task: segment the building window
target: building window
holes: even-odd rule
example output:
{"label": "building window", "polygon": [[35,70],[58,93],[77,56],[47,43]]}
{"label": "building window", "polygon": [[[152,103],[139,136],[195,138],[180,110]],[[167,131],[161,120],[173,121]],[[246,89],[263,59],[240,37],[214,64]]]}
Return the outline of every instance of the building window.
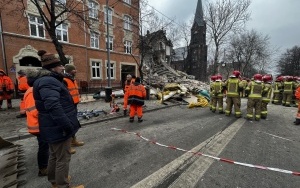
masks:
{"label": "building window", "polygon": [[131,17],[127,16],[124,16],[124,29],[129,30],[131,30],[131,21],[132,23],[131,19],[132,21]]}
{"label": "building window", "polygon": [[98,5],[97,3],[93,1],[89,1],[88,3],[89,11],[89,17],[91,18],[98,19]]}
{"label": "building window", "polygon": [[63,23],[59,25],[58,25],[56,29],[56,34],[57,38],[59,41],[68,42],[68,25],[64,23]]}
{"label": "building window", "polygon": [[125,41],[124,44],[124,49],[126,54],[131,54],[132,52],[132,42],[130,41]]}
{"label": "building window", "polygon": [[[113,48],[113,38],[111,35],[109,38],[109,42],[108,46],[109,44],[109,48],[112,52]],[[107,37],[105,38],[106,40],[106,46],[107,44]],[[106,48],[107,50],[107,47]]]}
{"label": "building window", "polygon": [[[108,23],[111,24],[112,24],[112,9],[108,8]],[[107,10],[105,7],[104,11],[104,15],[106,16],[104,16],[105,20],[105,24],[107,21]]]}
{"label": "building window", "polygon": [[30,36],[38,37],[41,38],[45,38],[44,27],[44,25],[42,19],[39,17],[31,15],[29,15],[29,20]]}
{"label": "building window", "polygon": [[131,0],[123,0],[123,2],[124,2],[131,5]]}
{"label": "building window", "polygon": [[[110,63],[110,78],[115,78],[114,69],[115,71],[114,66],[115,64],[114,63]],[[107,75],[107,79],[108,77],[108,67],[106,73]]]}
{"label": "building window", "polygon": [[93,60],[95,61],[91,61],[91,78],[94,79],[99,79],[103,78],[101,76],[101,62],[99,61]]}
{"label": "building window", "polygon": [[99,34],[94,32],[91,32],[90,35],[90,44],[92,48],[97,48],[98,50],[99,46]]}

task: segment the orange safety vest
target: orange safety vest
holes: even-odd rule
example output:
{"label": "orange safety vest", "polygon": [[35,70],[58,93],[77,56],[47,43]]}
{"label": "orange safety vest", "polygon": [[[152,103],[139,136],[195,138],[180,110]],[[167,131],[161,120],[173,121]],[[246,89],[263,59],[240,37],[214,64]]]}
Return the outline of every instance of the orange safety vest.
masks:
{"label": "orange safety vest", "polygon": [[300,99],[300,87],[298,87],[295,92],[295,95],[296,99]]}
{"label": "orange safety vest", "polygon": [[64,80],[67,84],[67,87],[69,91],[71,96],[72,96],[74,104],[78,104],[80,101],[80,96],[78,86],[76,80],[74,80],[74,81],[68,78],[64,78]]}
{"label": "orange safety vest", "polygon": [[33,87],[29,87],[31,88],[28,88],[24,95],[23,102],[24,100],[25,105],[25,109],[27,117],[27,124],[28,132],[32,134],[39,134],[39,129],[38,116],[38,112],[35,105],[35,101],[33,95]]}
{"label": "orange safety vest", "polygon": [[131,84],[126,93],[126,97],[128,97],[128,104],[138,105],[140,106],[144,105],[144,100],[146,96],[146,92],[145,87],[141,84],[136,85],[132,84]]}
{"label": "orange safety vest", "polygon": [[8,93],[8,91],[13,91],[14,89],[14,83],[12,81],[1,68],[0,71],[1,72],[5,73],[4,74],[3,76],[0,76],[0,100],[9,99],[13,98],[12,97],[12,93]]}
{"label": "orange safety vest", "polygon": [[17,80],[18,78],[18,90],[22,92],[26,92],[26,90],[30,87],[27,83],[27,77],[25,76],[18,76]]}

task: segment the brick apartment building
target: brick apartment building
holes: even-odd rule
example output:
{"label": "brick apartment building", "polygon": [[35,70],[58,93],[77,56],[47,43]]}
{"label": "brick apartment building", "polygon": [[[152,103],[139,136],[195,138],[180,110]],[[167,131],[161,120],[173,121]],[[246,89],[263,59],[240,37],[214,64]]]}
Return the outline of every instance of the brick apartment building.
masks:
{"label": "brick apartment building", "polygon": [[[94,21],[89,27],[83,22],[81,23],[65,22],[56,29],[56,35],[62,44],[64,53],[69,60],[69,64],[74,64],[78,69],[76,78],[81,88],[86,86],[90,89],[98,90],[101,87],[106,87],[108,82],[107,53],[106,47],[107,31],[107,25],[109,25],[109,33],[111,84],[112,87],[120,87],[127,74],[138,74],[139,51],[137,49],[139,33],[139,0],[119,0],[117,1],[109,0],[108,20],[109,24],[106,23],[106,0],[86,0],[82,1],[76,0],[57,0],[61,3],[79,3],[83,10],[87,10],[86,13],[89,22]],[[1,23],[0,28],[0,68],[4,70],[15,81],[19,69],[38,68],[42,66],[37,51],[43,49],[50,53],[58,54],[55,47],[44,26],[36,7],[32,2],[34,0],[23,0],[24,5],[17,1],[11,1],[3,0],[7,3],[0,3],[0,19]]]}

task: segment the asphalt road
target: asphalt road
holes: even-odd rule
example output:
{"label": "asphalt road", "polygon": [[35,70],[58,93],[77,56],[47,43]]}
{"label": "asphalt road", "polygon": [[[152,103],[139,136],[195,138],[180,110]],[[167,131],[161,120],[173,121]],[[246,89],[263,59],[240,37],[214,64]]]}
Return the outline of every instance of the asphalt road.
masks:
{"label": "asphalt road", "polygon": [[[300,153],[300,126],[292,125],[296,109],[273,105],[269,105],[269,115],[267,120],[255,121],[247,121],[243,118],[227,117],[222,114],[214,114],[206,108],[197,108],[189,109],[184,106],[179,106],[146,113],[142,123],[129,123],[127,118],[122,118],[110,121],[84,126],[77,134],[78,138],[86,142],[84,146],[76,149],[77,153],[72,156],[70,171],[72,185],[83,184],[88,188],[164,187],[207,187],[211,188],[218,187],[250,187],[295,188],[300,186],[300,177],[285,173],[242,166],[223,162],[207,157],[195,155],[182,151],[150,143],[140,138],[136,135],[111,130],[114,128],[123,129],[133,133],[138,133],[144,137],[158,143],[203,153],[244,163],[271,167],[294,171],[300,171],[299,157]],[[27,178],[27,183],[24,187],[50,187],[46,177],[37,177],[36,151],[37,143],[34,137],[18,141],[25,149],[27,174],[21,175],[20,179]],[[246,100],[242,100],[244,110]]]}

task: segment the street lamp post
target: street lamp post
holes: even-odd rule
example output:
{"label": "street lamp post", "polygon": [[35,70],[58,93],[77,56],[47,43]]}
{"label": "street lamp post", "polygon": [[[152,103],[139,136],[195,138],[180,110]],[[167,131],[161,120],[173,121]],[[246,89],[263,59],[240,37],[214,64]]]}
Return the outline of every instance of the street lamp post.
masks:
{"label": "street lamp post", "polygon": [[108,0],[106,0],[106,19],[107,35],[107,40],[106,44],[107,52],[107,74],[108,80],[107,78],[108,83],[107,87],[105,89],[105,100],[106,102],[110,102],[111,100],[112,89],[111,84],[111,73],[110,56],[110,45],[109,26],[109,19],[108,14],[109,10],[108,5]]}

